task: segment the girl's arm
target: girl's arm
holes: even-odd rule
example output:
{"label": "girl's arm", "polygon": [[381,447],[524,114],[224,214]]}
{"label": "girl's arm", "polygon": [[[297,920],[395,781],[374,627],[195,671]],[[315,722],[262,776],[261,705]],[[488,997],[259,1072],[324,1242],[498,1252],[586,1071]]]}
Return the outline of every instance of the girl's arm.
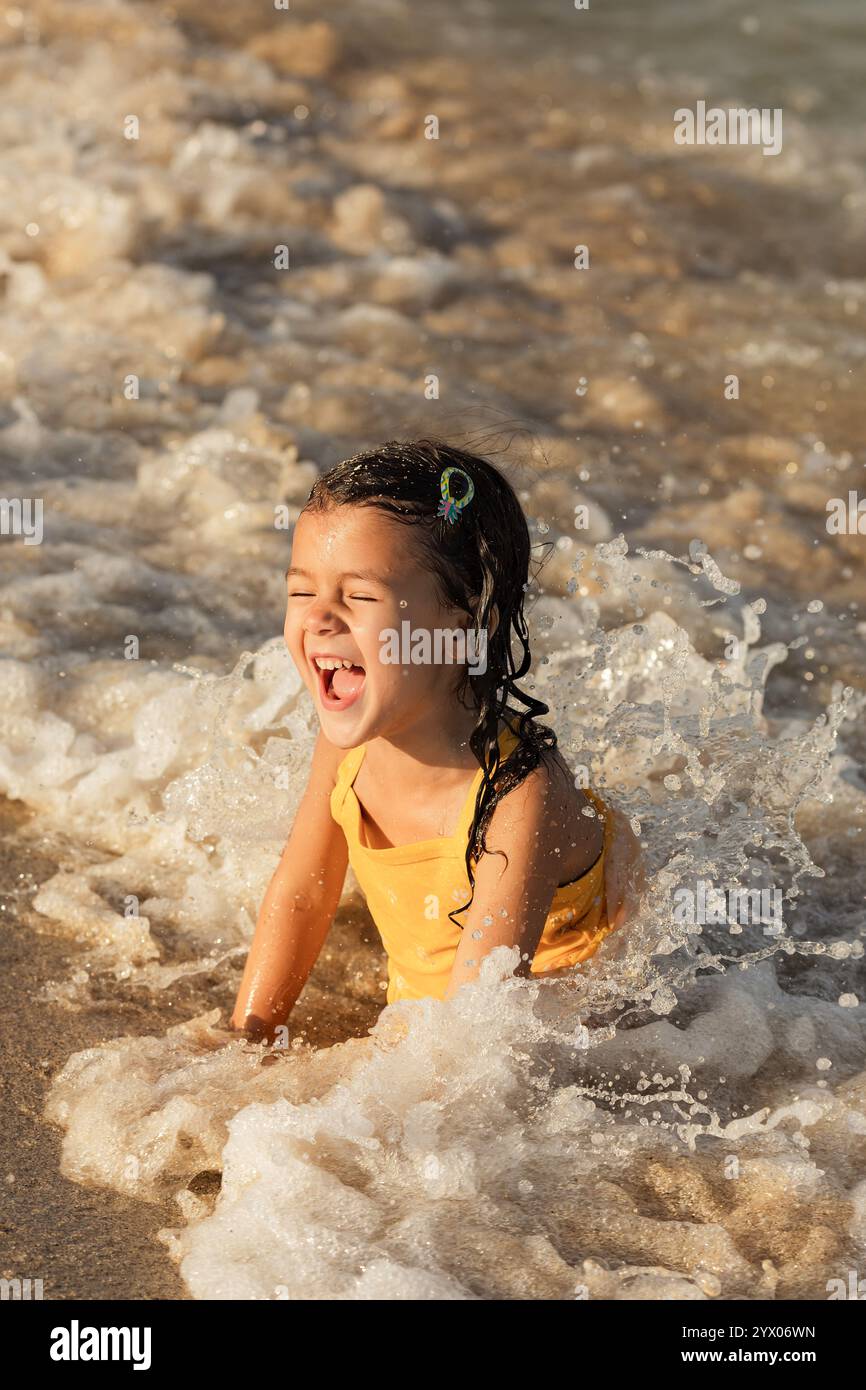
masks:
{"label": "girl's arm", "polygon": [[[461,986],[477,978],[483,958],[498,945],[518,946],[522,957],[513,974],[527,977],[561,875],[563,835],[556,835],[556,823],[562,826],[565,820],[563,801],[547,769],[541,767],[502,799],[492,815],[486,838],[491,851],[482,855],[475,872],[475,894],[471,907],[458,918],[464,925],[445,997],[451,999]],[[587,838],[598,834],[598,822],[589,818],[579,818],[586,823]],[[504,851],[507,861],[496,852]]]}
{"label": "girl's arm", "polygon": [[[471,906],[461,918],[464,925],[445,997],[450,999],[461,986],[477,978],[483,958],[498,945],[519,946],[521,959],[513,974],[528,978],[555,890],[560,881],[564,835],[557,835],[557,829],[567,823],[573,834],[574,817],[547,769],[540,767],[502,800],[492,815],[486,839],[492,850],[504,850],[509,862],[493,852],[484,853],[476,869],[475,895]],[[605,885],[608,919],[615,928],[630,917],[644,880],[640,844],[625,816],[608,808],[615,820],[615,831],[605,863]],[[598,820],[580,817],[576,824],[583,827],[588,841],[598,834]],[[588,845],[588,863],[596,856],[592,845]]]}
{"label": "girl's arm", "polygon": [[348,855],[344,833],[331,817],[329,804],[338,766],[345,751],[332,746],[320,732],[314,751],[308,784],[277,867],[265,894],[230,1023],[231,1028],[245,1030],[252,1036],[273,1039],[275,1026],[284,1024],[304,986],[318,956],[338,906],[346,874]]}

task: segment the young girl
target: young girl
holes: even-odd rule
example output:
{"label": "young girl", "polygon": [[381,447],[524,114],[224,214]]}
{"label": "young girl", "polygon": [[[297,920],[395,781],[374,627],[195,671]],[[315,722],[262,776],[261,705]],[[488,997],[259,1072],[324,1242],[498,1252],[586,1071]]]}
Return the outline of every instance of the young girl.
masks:
{"label": "young girl", "polygon": [[388,1002],[431,996],[445,1000],[478,975],[484,957],[498,945],[519,946],[518,975],[550,976],[587,959],[620,921],[635,842],[626,818],[609,810],[595,793],[577,789],[549,728],[536,721],[548,708],[518,687],[532,664],[523,609],[531,556],[528,527],[513,489],[490,462],[437,441],[390,442],[340,464],[316,482],[296,525],[288,577],[285,642],[315,702],[320,725],[307,788],[261,909],[230,1025],[268,1039],[286,1021],[318,957],[341,896],[350,862],[388,954]]}

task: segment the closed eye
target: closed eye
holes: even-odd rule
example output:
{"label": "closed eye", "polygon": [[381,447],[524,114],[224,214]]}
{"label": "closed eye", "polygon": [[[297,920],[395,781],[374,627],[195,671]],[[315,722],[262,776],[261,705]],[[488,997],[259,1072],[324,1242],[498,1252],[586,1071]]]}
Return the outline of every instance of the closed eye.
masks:
{"label": "closed eye", "polygon": [[[348,597],[353,601],[374,602],[380,601],[373,596],[365,595],[349,595]],[[289,598],[306,597],[314,597],[314,593],[307,591],[289,591]]]}

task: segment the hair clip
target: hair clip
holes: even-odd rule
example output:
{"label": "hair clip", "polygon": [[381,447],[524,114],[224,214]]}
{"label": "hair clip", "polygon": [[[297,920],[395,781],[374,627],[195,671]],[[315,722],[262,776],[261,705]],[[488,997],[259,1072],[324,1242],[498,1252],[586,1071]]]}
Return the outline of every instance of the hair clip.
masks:
{"label": "hair clip", "polygon": [[[464,470],[454,467],[449,467],[444,470],[441,476],[440,483],[441,500],[437,514],[452,524],[456,522],[460,513],[471,501],[474,495],[474,484],[471,478]],[[450,491],[450,477],[455,474],[459,475],[465,482],[466,490],[463,496],[459,498],[452,497]]]}

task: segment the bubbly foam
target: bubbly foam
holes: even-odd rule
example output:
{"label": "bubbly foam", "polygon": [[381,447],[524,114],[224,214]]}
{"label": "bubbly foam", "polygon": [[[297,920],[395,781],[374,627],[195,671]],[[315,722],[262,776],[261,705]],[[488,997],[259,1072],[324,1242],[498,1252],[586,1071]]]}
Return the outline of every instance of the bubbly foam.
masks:
{"label": "bubbly foam", "polygon": [[[760,705],[764,682],[783,652],[759,647],[759,617],[744,607],[740,659],[725,672],[697,655],[683,630],[661,612],[610,632],[592,627],[563,644],[555,606],[540,650],[551,649],[538,690],[554,702],[565,748],[590,761],[593,785],[611,775],[610,797],[640,825],[650,873],[639,918],[609,941],[582,976],[540,983],[501,978],[517,953],[493,952],[480,982],[446,1004],[431,1000],[385,1008],[370,1038],[319,1050],[298,1042],[286,1052],[225,1041],[212,1014],[159,1038],[122,1040],[73,1058],[54,1084],[48,1114],[66,1127],[64,1172],[144,1197],[174,1193],[186,1225],[164,1235],[194,1296],[211,1298],[732,1297],[809,1296],[855,1253],[863,1232],[856,1159],[866,1131],[863,1005],[838,1004],[844,969],[862,960],[861,942],[842,940],[813,908],[769,938],[761,928],[679,924],[671,909],[675,888],[698,880],[784,882],[787,912],[820,870],[798,832],[799,815],[823,804],[854,825],[863,813],[863,794],[843,782],[834,752],[836,731],[858,701],[846,691],[824,717],[773,733]],[[195,937],[204,934],[204,911],[218,901],[239,942],[251,928],[256,895],[279,847],[268,818],[274,768],[292,767],[290,800],[299,795],[310,736],[284,652],[274,643],[227,678],[203,677],[178,688],[211,711],[203,726],[217,730],[208,760],[184,771],[164,762],[158,852],[195,853],[172,919]],[[809,967],[808,994],[780,988],[773,962],[792,956]],[[615,585],[633,562],[621,543],[596,550],[594,564]],[[745,1236],[771,1203],[786,1216],[766,1245]],[[156,987],[160,966],[139,965],[141,984]],[[173,876],[164,874],[160,894],[169,898]]]}

